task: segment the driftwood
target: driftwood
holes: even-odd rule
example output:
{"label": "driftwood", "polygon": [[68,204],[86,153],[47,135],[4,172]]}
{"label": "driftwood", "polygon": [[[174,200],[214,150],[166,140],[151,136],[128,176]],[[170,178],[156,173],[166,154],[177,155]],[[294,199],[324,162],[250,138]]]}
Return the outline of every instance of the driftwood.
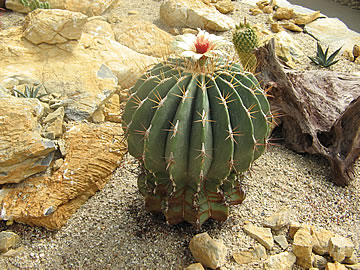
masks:
{"label": "driftwood", "polygon": [[273,39],[269,44],[259,49],[256,53],[259,65],[257,69],[257,76],[265,88],[271,87],[269,100],[273,111],[277,111],[280,115],[282,135],[288,147],[296,152],[303,153],[319,154],[327,158],[331,167],[331,173],[333,180],[337,185],[344,186],[348,185],[353,177],[353,165],[360,155],[360,78],[354,75],[339,73],[327,70],[302,71],[286,70],[275,55]]}

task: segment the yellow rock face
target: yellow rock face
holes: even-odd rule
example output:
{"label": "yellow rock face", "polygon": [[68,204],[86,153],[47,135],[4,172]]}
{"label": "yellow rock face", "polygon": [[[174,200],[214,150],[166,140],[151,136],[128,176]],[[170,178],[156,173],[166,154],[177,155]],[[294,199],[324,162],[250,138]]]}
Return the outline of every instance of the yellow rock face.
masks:
{"label": "yellow rock face", "polygon": [[1,206],[2,219],[10,219],[31,225],[43,226],[49,229],[58,229],[62,227],[76,210],[91,196],[97,191],[103,188],[113,172],[118,166],[126,150],[126,146],[122,136],[123,133],[120,124],[106,123],[99,125],[85,123],[78,123],[68,127],[64,137],[66,149],[66,155],[63,163],[58,170],[54,172],[51,176],[44,176],[29,178],[20,185],[10,188],[3,188],[3,197],[0,198]]}
{"label": "yellow rock face", "polygon": [[48,164],[51,160],[51,155],[55,150],[55,144],[51,141],[46,139],[41,136],[41,129],[38,120],[45,110],[38,99],[31,99],[10,97],[8,98],[0,98],[0,184],[13,183],[18,183],[30,176],[43,171],[48,167]]}

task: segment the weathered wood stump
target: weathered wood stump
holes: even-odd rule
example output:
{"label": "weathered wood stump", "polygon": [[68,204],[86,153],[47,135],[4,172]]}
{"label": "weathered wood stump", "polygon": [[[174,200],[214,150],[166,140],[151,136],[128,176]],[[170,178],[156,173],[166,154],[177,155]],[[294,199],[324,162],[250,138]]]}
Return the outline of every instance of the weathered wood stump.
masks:
{"label": "weathered wood stump", "polygon": [[330,164],[333,181],[338,185],[343,186],[348,185],[353,177],[353,165],[360,155],[360,77],[354,75],[334,72],[328,70],[304,71],[288,70],[280,63],[275,54],[273,40],[265,46],[259,49],[256,53],[258,60],[257,76],[265,88],[271,87],[269,100],[273,111],[277,111],[280,115],[282,135],[288,147],[297,152],[302,153],[319,154],[327,158]]}

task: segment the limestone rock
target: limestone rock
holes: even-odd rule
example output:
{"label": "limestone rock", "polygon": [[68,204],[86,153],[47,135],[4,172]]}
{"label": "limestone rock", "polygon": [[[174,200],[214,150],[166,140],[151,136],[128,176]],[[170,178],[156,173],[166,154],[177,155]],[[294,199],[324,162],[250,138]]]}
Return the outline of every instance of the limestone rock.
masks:
{"label": "limestone rock", "polygon": [[271,229],[267,228],[259,227],[256,226],[251,224],[245,224],[243,228],[244,232],[254,238],[262,244],[266,249],[270,250],[273,248],[274,244],[273,235],[272,237]]}
{"label": "limestone rock", "polygon": [[241,264],[247,264],[249,263],[257,260],[258,259],[254,258],[253,253],[250,251],[238,251],[240,252],[235,252],[232,254],[233,258],[234,259],[236,263]]}
{"label": "limestone rock", "polygon": [[200,28],[205,30],[216,31],[225,31],[235,27],[235,22],[229,17],[220,13],[214,6],[205,4],[200,0],[166,0],[161,4],[160,11],[160,18],[163,22],[169,26],[185,27],[196,28]]}
{"label": "limestone rock", "polygon": [[225,261],[227,253],[227,248],[222,242],[214,240],[209,236],[207,232],[198,234],[193,237],[190,242],[190,250],[196,261],[200,262],[203,266],[208,267],[212,269],[215,269],[225,264]]}
{"label": "limestone rock", "polygon": [[114,40],[115,38],[114,32],[110,23],[106,22],[102,17],[94,17],[89,19],[87,23],[85,24],[83,29],[83,33],[87,33],[96,37],[102,37],[107,39]]}
{"label": "limestone rock", "polygon": [[318,255],[314,255],[314,257],[313,266],[319,269],[325,269],[328,262],[326,258],[322,256]]}
{"label": "limestone rock", "polygon": [[347,257],[341,262],[345,264],[350,264],[352,265],[357,264],[359,260],[358,259],[355,253],[355,250],[350,257]]}
{"label": "limestone rock", "polygon": [[329,243],[329,249],[328,251],[330,256],[337,262],[342,262],[345,258],[346,257],[351,257],[353,253],[354,249],[354,244],[348,239],[344,237],[340,236],[335,236],[330,238]]}
{"label": "limestone rock", "polygon": [[289,22],[290,23],[281,23],[280,25],[284,28],[291,31],[296,32],[303,32],[303,29],[302,28],[298,26],[293,23]]}
{"label": "limestone rock", "polygon": [[309,23],[315,20],[321,16],[321,15],[320,11],[315,11],[314,13],[310,14],[296,14],[296,16],[294,20],[292,21],[296,24],[304,25]]}
{"label": "limestone rock", "polygon": [[325,270],[347,270],[347,267],[346,269],[345,265],[340,264],[339,262],[332,263],[328,262],[326,267]]}
{"label": "limestone rock", "polygon": [[[66,119],[80,121],[89,118],[94,111],[98,109],[98,105],[115,89],[119,86],[124,89],[131,87],[143,73],[145,69],[158,62],[157,58],[140,54],[113,40],[100,36],[95,36],[84,32],[76,47],[71,51],[64,50],[61,44],[50,45],[42,43],[37,46],[22,38],[22,27],[14,27],[0,32],[0,70],[0,81],[11,78],[29,77],[45,86],[49,94],[58,96],[59,106],[64,106]],[[100,69],[105,64],[116,78],[102,78],[98,76]],[[116,104],[118,109],[120,105]]]}
{"label": "limestone rock", "polygon": [[276,55],[288,65],[291,67],[295,67],[296,66],[296,62],[299,62],[299,59],[303,54],[301,47],[296,40],[294,40],[290,34],[285,31],[281,31],[281,32],[275,34],[271,34],[267,36],[264,37],[264,43],[274,37],[276,46],[275,44]]}
{"label": "limestone rock", "polygon": [[10,98],[0,98],[0,184],[11,183],[18,183],[28,177],[35,174],[46,170],[51,162],[56,147],[52,141],[46,139],[41,136],[41,128],[38,122],[43,113],[43,107],[38,99],[8,97]]}
{"label": "limestone rock", "polygon": [[6,252],[1,254],[1,257],[12,257],[16,256],[25,250],[26,249],[22,246],[19,247],[15,249],[11,249]]}
{"label": "limestone rock", "polygon": [[263,13],[261,9],[257,8],[252,8],[250,9],[251,15],[255,16]]}
{"label": "limestone rock", "polygon": [[289,245],[285,236],[283,235],[277,235],[273,237],[275,238],[274,239],[277,244],[279,244],[279,246],[283,249],[287,249]]}
{"label": "limestone rock", "polygon": [[294,238],[295,233],[299,230],[298,229],[302,228],[301,227],[301,224],[297,222],[290,222],[289,227],[289,235],[293,240]]}
{"label": "limestone rock", "polygon": [[214,5],[218,11],[222,13],[222,14],[226,14],[232,12],[234,9],[234,5],[231,0],[219,0],[221,1],[217,1],[215,5]]}
{"label": "limestone rock", "polygon": [[313,249],[314,253],[319,254],[317,255],[322,255],[326,253],[328,253],[329,247],[329,241],[334,235],[334,233],[330,231],[323,229],[312,229]]}
{"label": "limestone rock", "polygon": [[268,260],[265,262],[264,266],[264,270],[289,270],[293,269],[293,265],[294,265],[296,261],[296,257],[293,253],[289,252],[283,252],[278,254],[270,256]]}
{"label": "limestone rock", "polygon": [[271,29],[274,33],[278,33],[284,30],[280,25],[279,23],[271,23]]}
{"label": "limestone rock", "polygon": [[[80,12],[88,16],[97,16],[102,14],[115,0],[58,0],[46,0],[50,3],[51,9],[66,9],[71,11]],[[15,11],[25,13],[30,12],[30,8],[23,6],[20,1],[16,0],[6,0],[6,8]]]}
{"label": "limestone rock", "polygon": [[126,151],[126,147],[122,135],[123,133],[120,124],[105,123],[97,125],[84,122],[82,123],[74,123],[69,126],[66,131],[64,137],[66,148],[66,155],[63,164],[50,176],[40,176],[29,178],[20,185],[3,187],[0,199],[1,219],[8,220],[13,220],[31,225],[43,226],[49,229],[58,229],[62,227],[76,210],[91,196],[97,191],[102,188],[118,165]]}
{"label": "limestone rock", "polygon": [[234,260],[239,264],[245,264],[267,258],[266,250],[262,245],[258,245],[253,249],[245,251],[234,252],[232,256],[233,256]]}
{"label": "limestone rock", "polygon": [[335,50],[342,47],[342,51],[345,50],[352,50],[354,44],[360,44],[360,33],[351,30],[342,22],[336,18],[320,18],[306,25],[305,26],[305,30],[312,34],[318,39],[319,39],[322,44],[326,44],[330,47],[330,51]]}
{"label": "limestone rock", "polygon": [[48,125],[46,126],[45,133],[45,137],[49,139],[53,140],[60,137],[63,133],[64,130],[63,125],[63,118],[58,118],[52,122]]}
{"label": "limestone rock", "polygon": [[48,114],[43,121],[45,123],[51,123],[55,121],[55,120],[61,118],[59,119],[63,119],[65,113],[64,112],[64,108],[62,107],[60,107],[53,112]]}
{"label": "limestone rock", "polygon": [[[88,16],[98,16],[105,12],[115,1],[116,0],[68,0],[66,1],[65,2],[65,9],[72,11],[79,12],[80,12]],[[64,2],[63,0],[54,0],[59,3]]]}
{"label": "limestone rock", "polygon": [[358,264],[350,265],[346,265],[347,268],[351,270],[360,270],[360,263],[356,263]]}
{"label": "limestone rock", "polygon": [[20,240],[19,234],[18,236],[16,233],[9,231],[1,231],[0,234],[0,252],[2,253],[6,252],[10,249],[14,249],[19,242]]}
{"label": "limestone rock", "polygon": [[279,7],[276,11],[273,16],[273,18],[279,20],[288,19],[292,19],[295,15],[294,9],[292,8],[283,7]]}
{"label": "limestone rock", "polygon": [[295,263],[305,268],[311,268],[313,264],[314,258],[314,256],[312,252],[312,237],[310,232],[310,228],[307,226],[302,226],[296,233],[294,236],[293,249],[293,251],[297,259]]}
{"label": "limestone rock", "polygon": [[193,264],[192,264],[185,268],[184,270],[204,270],[204,268],[201,263],[195,263]]}
{"label": "limestone rock", "polygon": [[51,44],[64,43],[73,40],[78,40],[82,33],[83,28],[87,20],[87,16],[77,12],[73,12],[65,10],[53,9],[36,9],[36,10],[28,14],[25,19],[24,28],[24,37],[34,44],[46,43]]}
{"label": "limestone rock", "polygon": [[270,216],[265,218],[263,224],[264,227],[268,227],[274,230],[278,230],[286,226],[290,223],[290,219],[292,214],[292,212],[290,209],[284,208],[286,209],[282,209],[279,211],[274,213]]}
{"label": "limestone rock", "polygon": [[123,20],[112,25],[115,34],[115,38],[118,42],[139,53],[151,56],[158,57],[163,57],[169,53],[169,45],[174,40],[173,36],[149,22],[135,19],[123,19]]}
{"label": "limestone rock", "polygon": [[258,246],[257,244],[252,252],[254,257],[255,257],[261,260],[264,259],[266,259],[268,256],[266,252],[266,248],[262,245],[259,244]]}

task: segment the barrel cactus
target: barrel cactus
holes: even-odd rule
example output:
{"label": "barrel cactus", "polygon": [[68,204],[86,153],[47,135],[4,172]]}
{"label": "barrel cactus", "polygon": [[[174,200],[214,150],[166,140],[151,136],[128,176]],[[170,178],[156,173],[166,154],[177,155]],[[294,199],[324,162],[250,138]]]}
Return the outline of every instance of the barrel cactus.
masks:
{"label": "barrel cactus", "polygon": [[232,39],[235,49],[239,57],[242,64],[245,69],[251,71],[255,71],[257,64],[257,60],[254,51],[258,46],[258,39],[256,31],[252,27],[249,23],[247,23],[245,18],[244,23],[237,24],[235,31],[233,32]]}
{"label": "barrel cactus", "polygon": [[184,220],[198,227],[209,218],[224,221],[229,213],[229,206],[241,203],[245,197],[240,185],[241,176],[265,150],[272,117],[266,96],[253,74],[245,71],[241,66],[222,57],[217,47],[224,44],[219,38],[200,30],[199,35],[183,35],[174,43],[183,51],[181,57],[168,59],[158,64],[144,74],[130,90],[131,94],[124,110],[123,119],[127,137],[129,153],[140,161],[143,171],[138,180],[139,191],[145,198],[145,208],[152,212],[163,212],[169,224],[176,224]]}

